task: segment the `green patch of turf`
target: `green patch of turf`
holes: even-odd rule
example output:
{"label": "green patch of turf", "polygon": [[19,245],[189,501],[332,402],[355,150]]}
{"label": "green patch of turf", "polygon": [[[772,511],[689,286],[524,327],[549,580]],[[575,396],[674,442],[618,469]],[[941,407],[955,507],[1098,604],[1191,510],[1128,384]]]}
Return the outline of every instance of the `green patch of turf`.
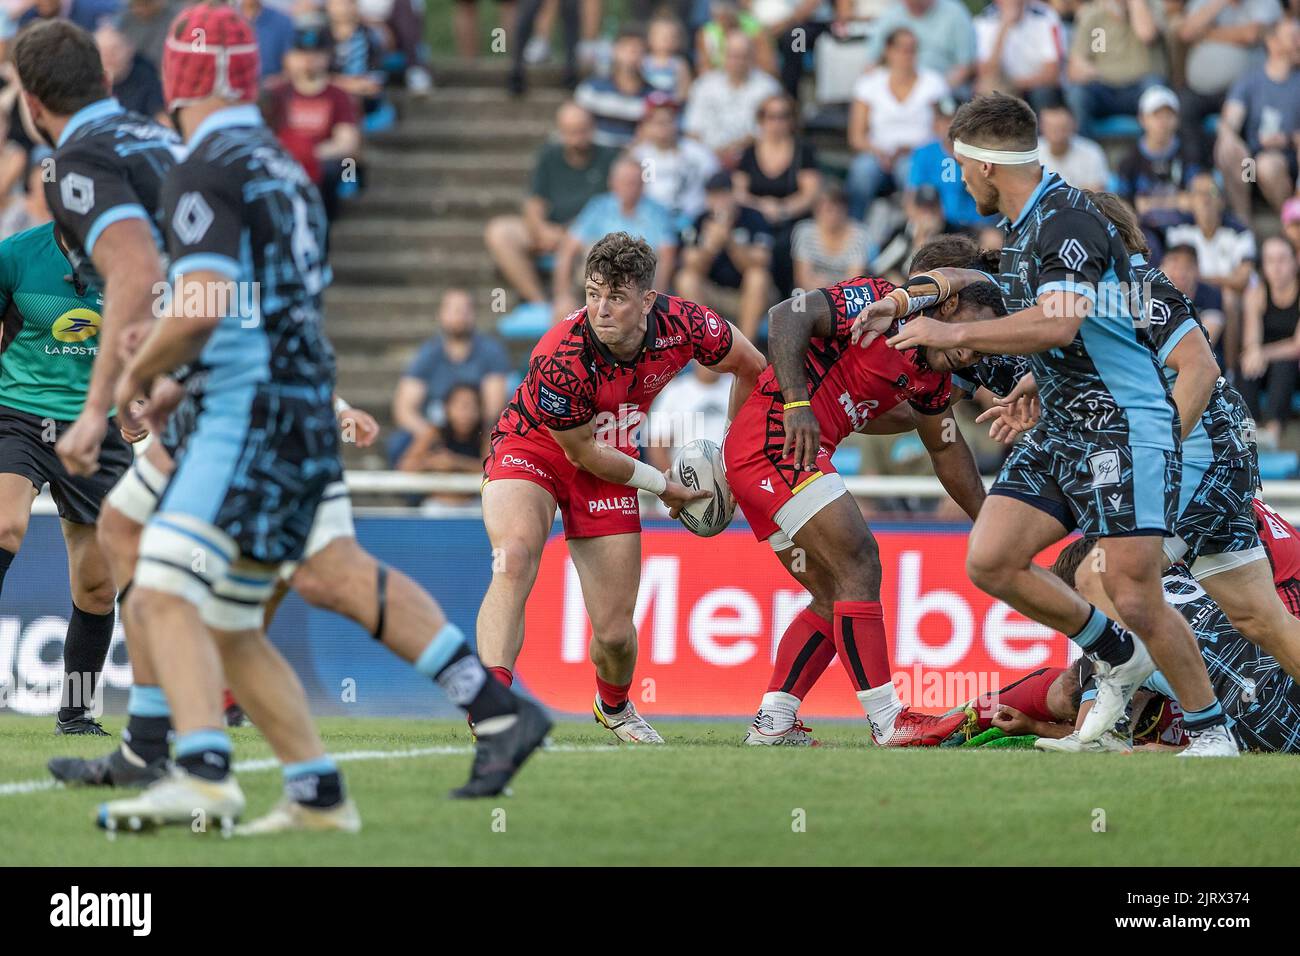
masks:
{"label": "green patch of turf", "polygon": [[[722,722],[662,722],[667,748],[618,747],[594,724],[559,724],[554,743],[588,750],[541,753],[520,773],[513,796],[464,804],[444,796],[467,775],[469,754],[348,762],[343,771],[365,821],[360,836],[295,834],[251,840],[175,831],[108,838],[92,824],[92,808],[110,792],[75,789],[0,795],[0,841],[9,865],[213,865],[858,864],[1267,865],[1300,863],[1300,808],[1294,798],[1297,763],[1291,757],[1247,756],[1237,760],[1187,761],[1166,754],[1070,755],[956,749],[887,751],[865,748],[860,726],[819,724],[820,749],[738,747],[743,726]],[[326,719],[319,722],[331,752],[469,746],[465,726],[453,721]],[[49,719],[0,718],[0,784],[45,777],[44,762],[55,754],[99,755],[107,748],[104,739],[54,737]],[[251,817],[268,809],[279,796],[280,774],[273,770],[240,774]],[[265,758],[270,752],[254,729],[234,731],[238,760]],[[1101,811],[1106,832],[1094,832]],[[120,719],[105,723],[117,735]]]}

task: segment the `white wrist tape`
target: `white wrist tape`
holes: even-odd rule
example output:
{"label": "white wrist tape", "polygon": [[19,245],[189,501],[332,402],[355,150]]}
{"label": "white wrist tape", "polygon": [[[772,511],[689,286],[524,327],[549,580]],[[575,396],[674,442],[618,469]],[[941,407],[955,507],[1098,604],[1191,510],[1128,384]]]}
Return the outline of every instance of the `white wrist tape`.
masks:
{"label": "white wrist tape", "polygon": [[626,484],[632,487],[647,491],[659,497],[666,490],[667,480],[663,473],[654,467],[640,460],[635,460],[633,474]]}
{"label": "white wrist tape", "polygon": [[336,416],[350,409],[352,406],[336,393],[333,402],[333,406]]}
{"label": "white wrist tape", "polygon": [[1039,162],[1038,148],[1024,151],[1012,151],[991,149],[975,146],[956,140],[954,144],[954,153],[982,162],[1000,165],[1018,165]]}

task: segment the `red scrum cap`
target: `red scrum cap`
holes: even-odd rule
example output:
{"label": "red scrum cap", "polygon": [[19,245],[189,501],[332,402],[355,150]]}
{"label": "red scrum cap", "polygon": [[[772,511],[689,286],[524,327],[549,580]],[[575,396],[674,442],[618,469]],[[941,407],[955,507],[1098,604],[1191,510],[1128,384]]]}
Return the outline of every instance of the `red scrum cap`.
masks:
{"label": "red scrum cap", "polygon": [[163,53],[162,78],[167,109],[173,110],[212,96],[220,97],[235,102],[255,102],[258,94],[260,64],[256,37],[250,24],[233,7],[218,3],[200,3],[182,10],[169,28]]}

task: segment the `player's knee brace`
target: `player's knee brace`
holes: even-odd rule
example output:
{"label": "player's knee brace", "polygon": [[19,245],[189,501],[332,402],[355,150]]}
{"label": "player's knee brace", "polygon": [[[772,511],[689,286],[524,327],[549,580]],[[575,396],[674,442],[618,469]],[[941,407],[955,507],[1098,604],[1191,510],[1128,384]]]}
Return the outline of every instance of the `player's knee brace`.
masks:
{"label": "player's knee brace", "polygon": [[376,592],[377,600],[377,607],[376,624],[372,634],[375,639],[382,642],[383,638],[386,613],[386,597],[388,574],[387,566],[381,562],[376,562],[377,570]]}

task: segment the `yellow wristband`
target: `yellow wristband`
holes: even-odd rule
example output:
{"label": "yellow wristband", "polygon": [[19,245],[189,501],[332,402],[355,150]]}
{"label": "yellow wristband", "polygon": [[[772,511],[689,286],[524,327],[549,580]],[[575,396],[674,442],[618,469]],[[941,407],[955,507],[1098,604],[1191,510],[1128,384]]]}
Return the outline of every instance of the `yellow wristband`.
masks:
{"label": "yellow wristband", "polygon": [[801,400],[803,401],[788,402],[783,405],[783,410],[789,410],[793,408],[806,407],[811,407],[811,402],[807,400]]}

